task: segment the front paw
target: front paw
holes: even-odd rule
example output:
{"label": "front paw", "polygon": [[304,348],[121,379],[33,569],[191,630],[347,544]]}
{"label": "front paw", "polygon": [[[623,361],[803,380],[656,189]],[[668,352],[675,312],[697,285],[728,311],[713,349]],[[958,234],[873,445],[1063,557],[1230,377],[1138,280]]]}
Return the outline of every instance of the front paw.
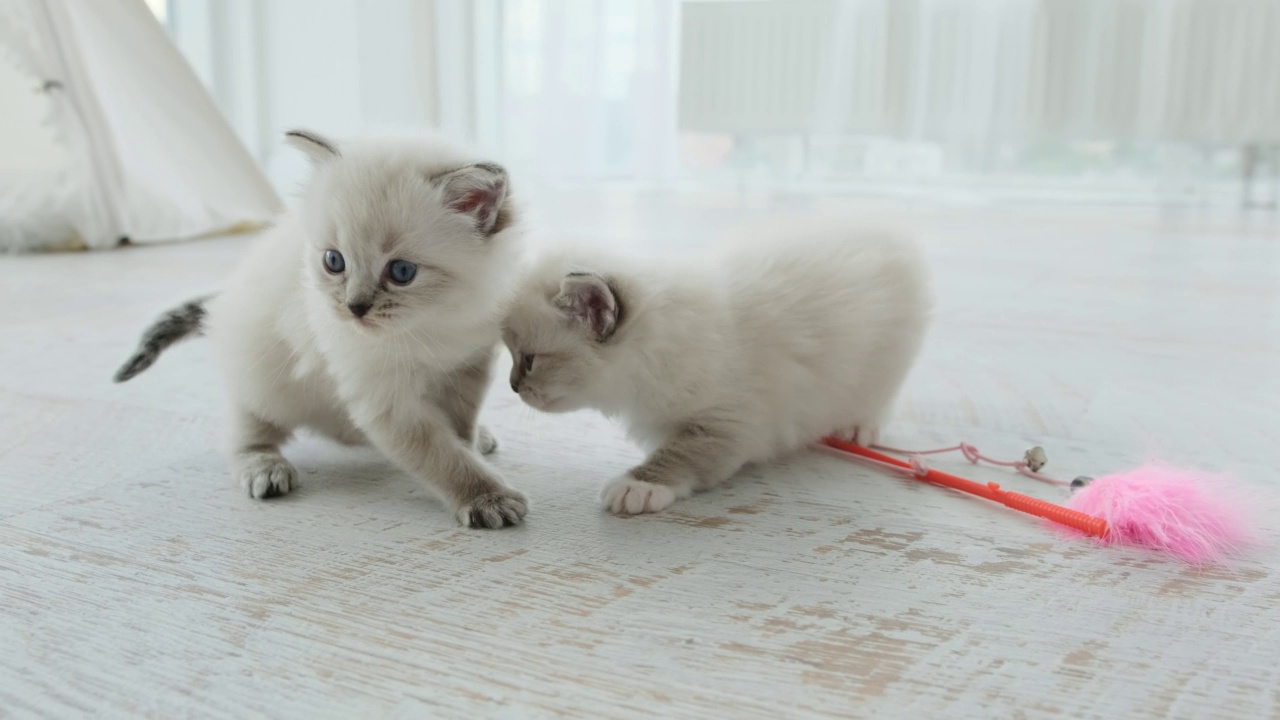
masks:
{"label": "front paw", "polygon": [[239,486],[255,499],[263,499],[287,494],[298,485],[297,471],[287,460],[278,454],[258,453],[238,457],[235,476]]}
{"label": "front paw", "polygon": [[833,435],[841,440],[854,443],[862,447],[871,448],[879,443],[881,428],[879,422],[867,422],[861,424],[848,426],[834,431]]}
{"label": "front paw", "polygon": [[629,473],[605,485],[601,495],[602,503],[607,510],[614,514],[632,515],[658,512],[672,505],[676,499],[676,494],[671,487],[638,480]]}
{"label": "front paw", "polygon": [[465,527],[474,527],[495,529],[519,524],[527,513],[528,506],[527,501],[521,493],[507,488],[500,491],[480,495],[461,507],[456,514],[458,522]]}

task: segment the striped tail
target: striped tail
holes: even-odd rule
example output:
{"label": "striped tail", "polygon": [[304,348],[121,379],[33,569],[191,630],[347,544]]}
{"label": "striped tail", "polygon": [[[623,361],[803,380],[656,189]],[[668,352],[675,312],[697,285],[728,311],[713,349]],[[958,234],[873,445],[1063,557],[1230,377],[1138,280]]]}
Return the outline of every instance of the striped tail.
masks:
{"label": "striped tail", "polygon": [[144,331],[137,350],[120,368],[114,376],[114,382],[119,383],[127,381],[150,367],[168,347],[189,337],[202,335],[204,331],[204,322],[207,314],[205,303],[214,296],[210,295],[194,299],[166,312]]}

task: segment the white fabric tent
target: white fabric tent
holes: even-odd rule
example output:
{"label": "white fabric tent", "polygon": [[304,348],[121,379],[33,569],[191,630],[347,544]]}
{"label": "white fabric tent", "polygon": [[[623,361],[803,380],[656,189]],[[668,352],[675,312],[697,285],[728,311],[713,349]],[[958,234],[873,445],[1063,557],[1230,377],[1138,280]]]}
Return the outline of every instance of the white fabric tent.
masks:
{"label": "white fabric tent", "polygon": [[0,0],[0,60],[10,63],[0,76],[0,211],[0,250],[113,247],[122,241],[151,242],[182,239],[264,223],[282,208],[280,199],[143,0]]}

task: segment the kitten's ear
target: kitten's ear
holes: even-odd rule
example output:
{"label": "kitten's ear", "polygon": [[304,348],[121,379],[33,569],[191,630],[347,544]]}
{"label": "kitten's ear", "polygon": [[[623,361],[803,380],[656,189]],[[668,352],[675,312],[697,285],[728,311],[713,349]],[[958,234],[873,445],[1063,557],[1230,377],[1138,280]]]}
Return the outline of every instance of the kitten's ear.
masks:
{"label": "kitten's ear", "polygon": [[479,163],[443,174],[437,178],[444,190],[444,204],[454,211],[469,217],[474,221],[478,231],[487,236],[500,230],[505,226],[503,207],[508,187],[508,175],[503,167],[491,163]]}
{"label": "kitten's ear", "polygon": [[612,289],[604,278],[594,273],[571,273],[561,280],[560,291],[553,300],[553,304],[568,317],[586,328],[597,341],[607,340],[615,331],[619,316],[619,308],[617,300]]}
{"label": "kitten's ear", "polygon": [[296,129],[285,132],[285,143],[305,154],[312,163],[317,165],[336,158],[340,156],[337,146],[334,142],[319,134],[308,130]]}

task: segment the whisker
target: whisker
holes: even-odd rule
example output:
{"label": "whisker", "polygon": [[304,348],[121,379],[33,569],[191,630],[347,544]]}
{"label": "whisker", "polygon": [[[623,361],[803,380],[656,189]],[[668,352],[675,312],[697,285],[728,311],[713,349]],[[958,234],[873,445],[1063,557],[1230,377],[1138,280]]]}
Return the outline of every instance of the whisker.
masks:
{"label": "whisker", "polygon": [[268,356],[279,344],[285,340],[285,336],[281,335],[278,339],[267,348],[257,360],[249,366],[248,370],[252,370]]}

